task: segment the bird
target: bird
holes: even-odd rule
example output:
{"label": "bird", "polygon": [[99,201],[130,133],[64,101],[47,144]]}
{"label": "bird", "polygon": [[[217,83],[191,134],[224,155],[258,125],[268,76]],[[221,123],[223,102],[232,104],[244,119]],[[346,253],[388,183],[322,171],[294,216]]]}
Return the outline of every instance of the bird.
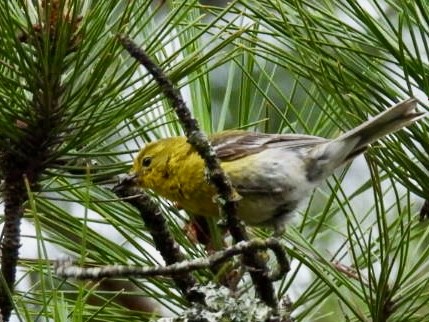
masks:
{"label": "bird", "polygon": [[[333,139],[301,134],[271,134],[240,130],[226,130],[209,136],[209,140],[221,163],[221,167],[229,178],[238,196],[237,216],[247,225],[264,227],[269,226],[280,232],[301,202],[339,167],[349,162],[367,150],[370,144],[423,118],[427,114],[416,111],[417,103],[416,98],[409,98],[387,109],[371,119]],[[192,215],[201,216],[208,218],[219,218],[220,212],[216,200],[217,195],[216,190],[207,180],[204,161],[185,136],[177,136],[158,140],[145,145],[136,156],[130,173],[139,187],[150,190],[178,205]]]}

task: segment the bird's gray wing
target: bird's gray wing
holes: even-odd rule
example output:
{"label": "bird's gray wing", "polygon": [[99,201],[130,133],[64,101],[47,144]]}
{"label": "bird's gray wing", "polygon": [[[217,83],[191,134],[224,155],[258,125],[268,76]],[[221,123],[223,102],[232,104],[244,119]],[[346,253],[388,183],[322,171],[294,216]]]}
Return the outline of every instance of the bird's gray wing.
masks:
{"label": "bird's gray wing", "polygon": [[267,148],[280,148],[293,149],[309,147],[310,148],[314,145],[330,141],[327,139],[315,136],[296,134],[270,134],[253,132],[241,131],[228,131],[213,135],[209,138],[213,147],[217,154],[218,158],[224,161],[233,161],[249,155],[257,153]]}

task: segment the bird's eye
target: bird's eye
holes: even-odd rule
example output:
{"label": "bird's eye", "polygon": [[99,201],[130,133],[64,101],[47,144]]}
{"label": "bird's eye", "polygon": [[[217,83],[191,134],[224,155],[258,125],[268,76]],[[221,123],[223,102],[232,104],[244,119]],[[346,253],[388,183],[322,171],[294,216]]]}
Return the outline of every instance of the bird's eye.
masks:
{"label": "bird's eye", "polygon": [[143,167],[147,167],[151,164],[152,158],[150,157],[146,157],[145,158],[144,157],[142,161],[142,165]]}

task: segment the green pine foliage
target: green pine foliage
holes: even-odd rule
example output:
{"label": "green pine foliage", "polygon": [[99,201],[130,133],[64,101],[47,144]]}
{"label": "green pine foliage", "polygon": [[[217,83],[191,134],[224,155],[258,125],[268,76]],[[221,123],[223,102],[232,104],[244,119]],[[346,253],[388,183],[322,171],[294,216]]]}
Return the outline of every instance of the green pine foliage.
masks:
{"label": "green pine foliage", "polygon": [[[119,44],[117,34],[127,34],[153,58],[182,92],[190,109],[204,131],[211,133],[224,129],[239,128],[276,133],[306,133],[333,138],[403,98],[415,96],[421,100],[420,109],[427,109],[428,69],[429,4],[422,0],[411,1],[343,0],[320,1],[300,0],[235,0],[222,7],[201,4],[197,1],[103,1],[81,0],[32,2],[19,0],[0,2],[0,150],[2,155],[18,155],[25,173],[31,168],[38,174],[28,179],[23,191],[24,220],[35,226],[35,233],[24,237],[36,245],[33,258],[20,257],[18,263],[20,274],[13,297],[14,313],[21,321],[146,321],[162,316],[178,316],[189,306],[169,277],[117,279],[94,281],[63,280],[52,272],[52,245],[82,264],[106,265],[115,264],[150,266],[163,264],[137,211],[110,191],[118,176],[129,171],[133,156],[147,141],[183,133],[161,90],[148,74]],[[287,308],[297,321],[425,321],[429,299],[428,236],[427,221],[419,222],[420,199],[429,197],[427,174],[429,144],[427,120],[389,136],[370,149],[360,167],[353,166],[340,171],[312,195],[287,229],[283,239],[293,268],[276,286],[278,298],[292,301]],[[173,235],[188,258],[208,256],[203,247],[192,242],[182,230],[186,216],[164,200],[158,199]],[[238,287],[237,296],[242,300],[255,294],[250,280],[246,274]],[[210,271],[198,271],[193,274],[201,285],[218,279]],[[253,237],[266,237],[272,233],[268,230],[249,228]],[[5,181],[9,173],[1,173]]]}

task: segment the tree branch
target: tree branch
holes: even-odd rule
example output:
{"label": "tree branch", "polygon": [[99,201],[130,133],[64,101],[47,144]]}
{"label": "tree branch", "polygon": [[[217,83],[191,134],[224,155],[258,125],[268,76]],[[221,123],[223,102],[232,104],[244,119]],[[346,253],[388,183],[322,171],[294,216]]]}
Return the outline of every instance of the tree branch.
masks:
{"label": "tree branch", "polygon": [[[183,99],[180,92],[157,64],[140,48],[129,38],[124,35],[119,35],[118,39],[131,56],[144,65],[157,82],[174,109],[184,130],[189,142],[200,155],[205,162],[208,173],[209,180],[216,188],[219,196],[218,200],[223,214],[226,218],[227,224],[230,232],[235,242],[245,241],[249,239],[243,223],[239,219],[237,215],[237,203],[232,185],[229,179],[220,166],[220,162],[208,139],[205,134],[200,131],[197,121],[192,116]],[[267,273],[267,269],[265,263],[256,254],[249,252],[244,252],[243,261],[245,265],[252,268],[249,272],[258,295],[269,306],[275,309],[278,305],[273,286]]]}

